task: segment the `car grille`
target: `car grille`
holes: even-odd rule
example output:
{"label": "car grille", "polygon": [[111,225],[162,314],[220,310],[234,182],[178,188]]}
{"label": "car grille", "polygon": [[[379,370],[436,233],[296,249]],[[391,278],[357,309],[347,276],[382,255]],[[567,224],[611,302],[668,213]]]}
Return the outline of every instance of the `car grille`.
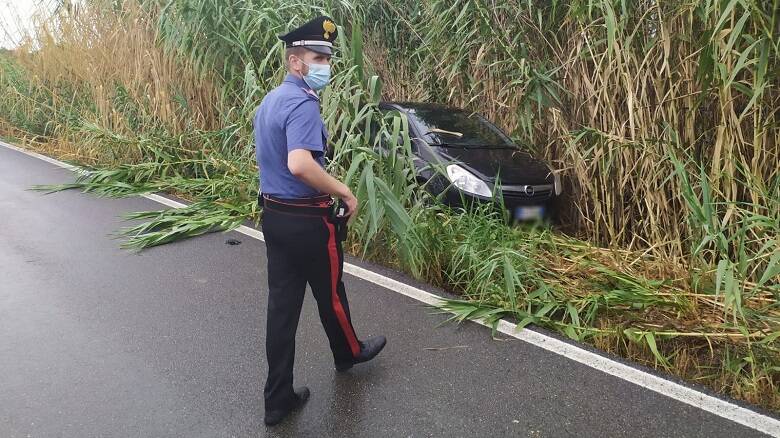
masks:
{"label": "car grille", "polygon": [[541,203],[551,198],[554,190],[554,185],[536,185],[534,186],[528,186],[529,192],[532,187],[534,193],[530,196],[526,191],[526,186],[505,186],[501,188],[504,199],[508,202],[531,203]]}

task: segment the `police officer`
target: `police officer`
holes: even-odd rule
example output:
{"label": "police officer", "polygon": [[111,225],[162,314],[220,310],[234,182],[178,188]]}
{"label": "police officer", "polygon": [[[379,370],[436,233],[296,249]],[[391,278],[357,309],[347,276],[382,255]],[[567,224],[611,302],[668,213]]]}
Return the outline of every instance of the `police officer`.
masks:
{"label": "police officer", "polygon": [[[261,201],[264,208],[262,226],[266,241],[269,294],[266,339],[266,351],[269,370],[264,392],[266,425],[276,424],[308,399],[309,391],[307,387],[293,388],[293,370],[296,332],[306,285],[310,286],[318,306],[320,319],[327,335],[337,371],[346,371],[355,364],[373,359],[382,349],[387,341],[381,335],[360,342],[353,327],[342,277],[343,271],[342,241],[347,221],[357,213],[358,201],[347,186],[331,176],[323,169],[328,134],[320,114],[320,104],[317,92],[326,86],[330,79],[330,60],[338,30],[330,17],[320,16],[279,38],[286,43],[285,60],[288,73],[282,84],[267,94],[258,108],[254,120],[256,155],[260,173]],[[339,198],[342,212],[334,212],[334,197]]]}

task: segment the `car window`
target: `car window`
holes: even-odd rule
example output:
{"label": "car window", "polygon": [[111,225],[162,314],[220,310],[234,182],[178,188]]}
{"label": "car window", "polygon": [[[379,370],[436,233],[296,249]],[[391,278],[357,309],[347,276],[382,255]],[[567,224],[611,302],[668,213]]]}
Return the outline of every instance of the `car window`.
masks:
{"label": "car window", "polygon": [[406,114],[422,129],[423,133],[427,133],[426,139],[434,144],[444,144],[468,146],[500,146],[515,147],[511,140],[502,132],[480,115],[460,110],[431,108],[410,108]]}

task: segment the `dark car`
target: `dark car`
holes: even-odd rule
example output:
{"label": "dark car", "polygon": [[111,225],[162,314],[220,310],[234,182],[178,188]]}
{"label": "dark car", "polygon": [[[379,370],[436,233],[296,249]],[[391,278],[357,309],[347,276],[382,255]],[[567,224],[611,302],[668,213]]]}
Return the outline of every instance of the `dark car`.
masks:
{"label": "dark car", "polygon": [[417,178],[433,195],[441,195],[443,201],[450,206],[463,206],[464,202],[491,202],[502,201],[515,220],[539,219],[545,216],[552,199],[562,193],[561,179],[546,162],[536,159],[524,151],[497,127],[478,114],[439,104],[382,102],[379,107],[382,112],[388,113],[396,111],[406,115],[409,123],[409,134],[414,155]]}

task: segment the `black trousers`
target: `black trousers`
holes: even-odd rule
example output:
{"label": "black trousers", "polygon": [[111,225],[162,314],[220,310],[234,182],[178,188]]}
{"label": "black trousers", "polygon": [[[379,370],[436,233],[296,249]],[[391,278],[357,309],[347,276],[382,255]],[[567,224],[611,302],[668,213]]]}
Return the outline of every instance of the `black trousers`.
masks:
{"label": "black trousers", "polygon": [[265,199],[263,214],[262,229],[266,240],[269,290],[266,339],[266,351],[269,370],[264,392],[266,410],[286,409],[294,402],[293,381],[293,371],[295,351],[295,338],[306,285],[309,284],[318,305],[320,319],[328,338],[335,362],[349,362],[360,352],[360,345],[351,322],[350,312],[342,280],[343,268],[343,252],[338,227],[343,225],[326,213],[329,209],[322,203],[317,207],[275,203]]}

